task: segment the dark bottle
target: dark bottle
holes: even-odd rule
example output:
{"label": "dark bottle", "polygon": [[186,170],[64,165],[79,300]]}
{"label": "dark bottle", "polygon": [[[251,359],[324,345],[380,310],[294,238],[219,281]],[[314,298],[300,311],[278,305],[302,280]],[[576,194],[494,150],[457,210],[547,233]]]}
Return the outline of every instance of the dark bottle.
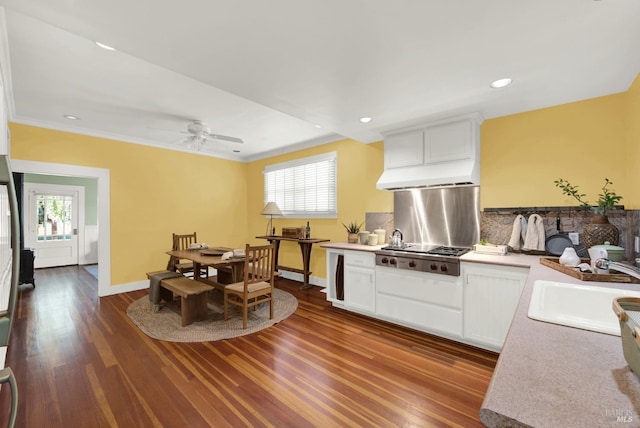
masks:
{"label": "dark bottle", "polygon": [[306,225],[305,232],[305,239],[310,239],[310,225],[308,220]]}

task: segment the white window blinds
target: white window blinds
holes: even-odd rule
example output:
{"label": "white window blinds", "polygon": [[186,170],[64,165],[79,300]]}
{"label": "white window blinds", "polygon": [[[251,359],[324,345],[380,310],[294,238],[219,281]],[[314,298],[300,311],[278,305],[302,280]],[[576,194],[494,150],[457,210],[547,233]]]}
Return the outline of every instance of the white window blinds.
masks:
{"label": "white window blinds", "polygon": [[336,198],[336,164],[337,156],[336,151],[324,154],[267,166],[264,171],[264,192],[265,202],[275,201],[285,217],[337,217]]}

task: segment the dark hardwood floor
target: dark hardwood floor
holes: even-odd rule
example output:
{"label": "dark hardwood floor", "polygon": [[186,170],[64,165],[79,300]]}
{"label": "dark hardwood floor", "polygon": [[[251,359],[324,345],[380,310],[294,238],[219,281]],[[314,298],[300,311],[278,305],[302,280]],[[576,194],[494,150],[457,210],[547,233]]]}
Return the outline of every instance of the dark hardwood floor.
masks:
{"label": "dark hardwood floor", "polygon": [[[498,355],[332,308],[318,287],[303,291],[297,291],[298,282],[278,279],[277,286],[296,295],[300,306],[292,316],[273,327],[255,334],[229,340],[203,343],[173,343],[154,340],[143,334],[127,317],[126,308],[133,301],[147,295],[147,290],[97,298],[97,281],[81,267],[39,269],[36,273],[37,288],[22,285],[7,360],[16,374],[20,396],[18,426],[33,427],[57,426],[72,427],[208,427],[265,426],[269,427],[418,426],[479,426],[478,413]],[[0,426],[6,426],[10,388],[2,388],[0,395]]]}

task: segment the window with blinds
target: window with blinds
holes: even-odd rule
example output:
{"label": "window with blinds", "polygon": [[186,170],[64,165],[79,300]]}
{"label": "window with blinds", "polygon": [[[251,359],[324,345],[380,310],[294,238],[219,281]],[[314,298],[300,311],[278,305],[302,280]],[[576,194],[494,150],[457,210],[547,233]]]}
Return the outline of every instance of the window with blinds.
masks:
{"label": "window with blinds", "polygon": [[336,151],[324,154],[267,166],[264,171],[264,192],[265,202],[275,201],[285,217],[337,217],[337,199],[336,190],[337,186],[336,169],[337,156]]}

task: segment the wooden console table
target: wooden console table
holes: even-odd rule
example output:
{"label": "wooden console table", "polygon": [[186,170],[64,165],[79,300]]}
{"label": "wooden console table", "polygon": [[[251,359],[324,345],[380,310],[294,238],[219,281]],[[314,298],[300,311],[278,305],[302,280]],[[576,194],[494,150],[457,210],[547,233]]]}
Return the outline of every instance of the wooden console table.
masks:
{"label": "wooden console table", "polygon": [[[311,287],[309,283],[310,270],[310,260],[312,245],[316,243],[329,242],[329,239],[315,239],[311,238],[309,239],[293,238],[281,236],[270,235],[268,236],[257,236],[258,239],[265,239],[274,244],[275,249],[274,254],[276,269],[290,271],[303,274],[303,284],[298,288],[301,290],[307,289]],[[301,250],[303,262],[303,269],[294,268],[280,265],[278,263],[279,246],[281,241],[297,242],[299,245]]]}

